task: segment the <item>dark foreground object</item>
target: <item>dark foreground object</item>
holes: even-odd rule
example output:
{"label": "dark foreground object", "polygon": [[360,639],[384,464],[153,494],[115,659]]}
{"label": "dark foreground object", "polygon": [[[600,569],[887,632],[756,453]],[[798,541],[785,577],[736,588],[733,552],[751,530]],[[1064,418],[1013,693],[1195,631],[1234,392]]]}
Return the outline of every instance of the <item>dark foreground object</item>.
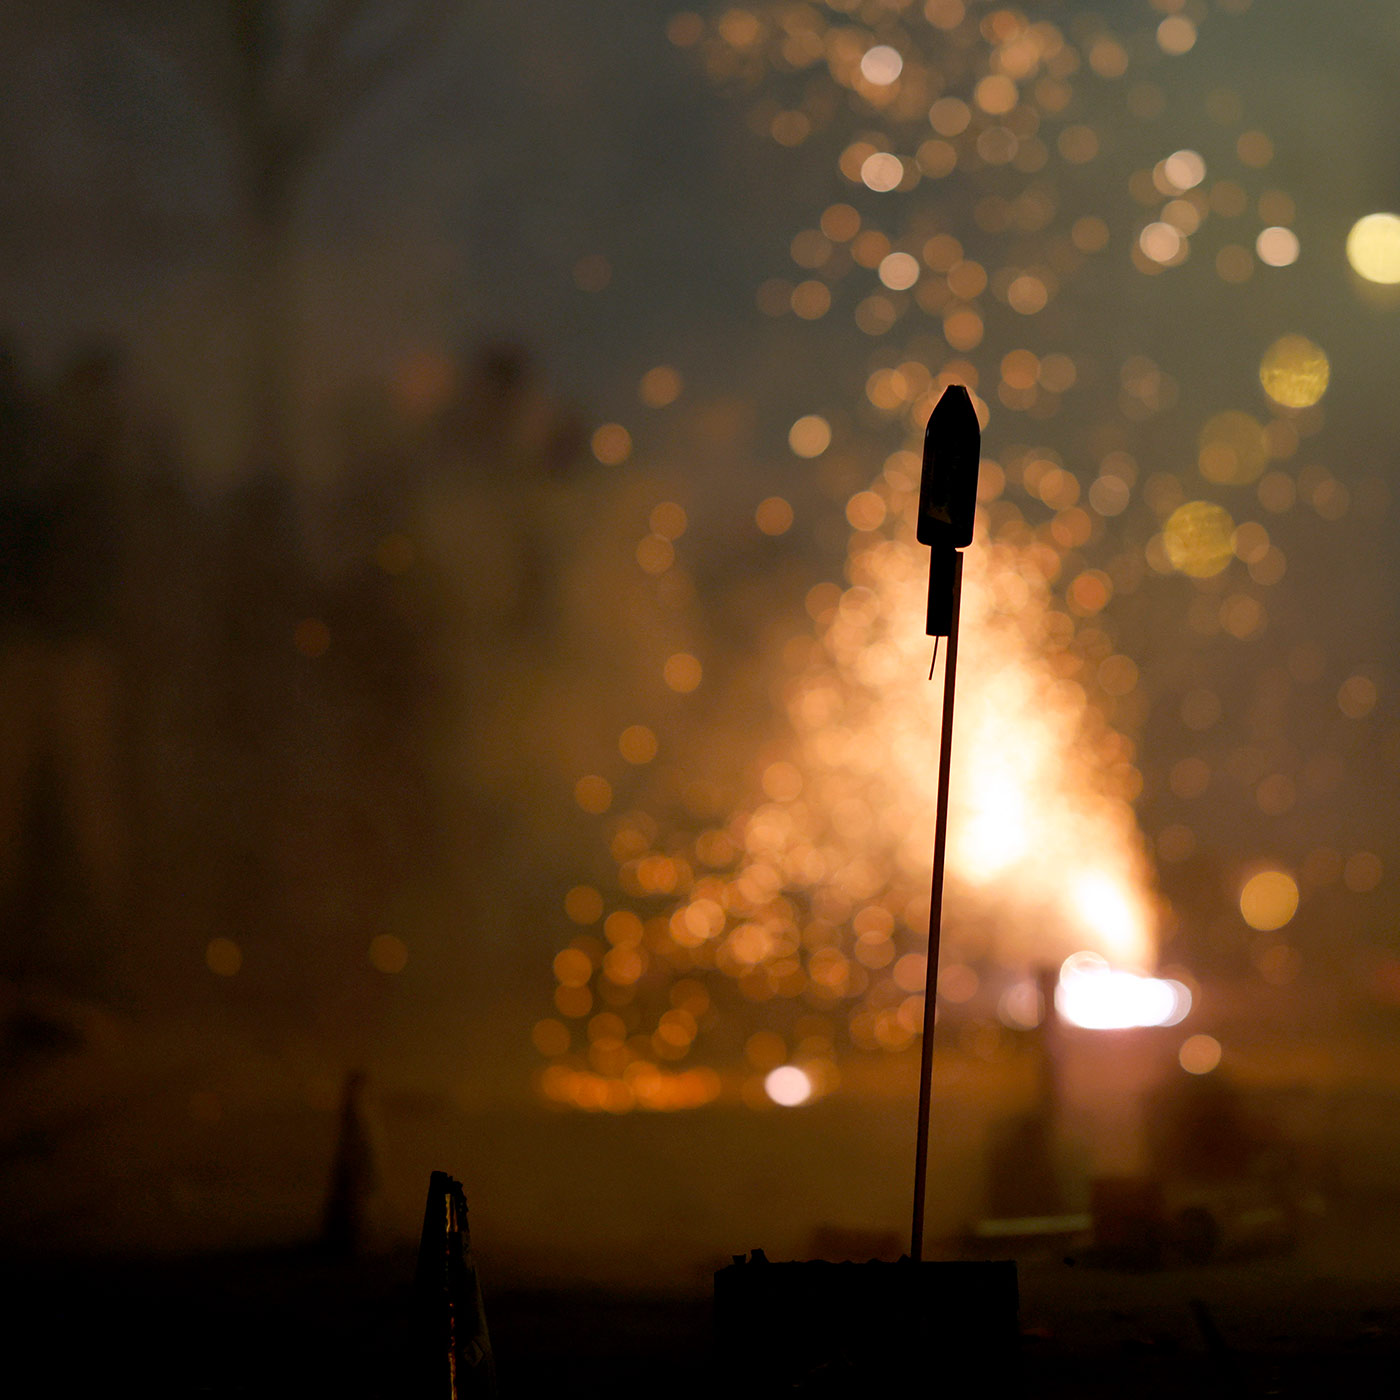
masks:
{"label": "dark foreground object", "polygon": [[415,1277],[419,1347],[410,1367],[416,1383],[411,1394],[424,1400],[497,1400],[495,1365],[478,1276],[472,1254],[465,1196],[460,1182],[442,1172],[431,1173]]}
{"label": "dark foreground object", "polygon": [[740,1258],[714,1275],[716,1364],[727,1393],[740,1397],[926,1394],[931,1374],[945,1386],[976,1385],[984,1394],[1013,1395],[1020,1386],[1017,1265],[1012,1261],[824,1263],[815,1262],[772,1263],[756,1250],[747,1262]]}
{"label": "dark foreground object", "polygon": [[[153,1400],[407,1400],[405,1366],[414,1342],[413,1251],[340,1262],[317,1250],[277,1250],[153,1259],[13,1255],[0,1248],[0,1285],[7,1299],[8,1395],[65,1396],[76,1337],[87,1356],[99,1358],[105,1389]],[[1038,1400],[1203,1400],[1229,1396],[1278,1396],[1285,1400],[1394,1400],[1400,1367],[1400,1283],[1394,1264],[1400,1210],[1379,1221],[1371,1211],[1326,1251],[1297,1258],[1268,1257],[1187,1269],[1128,1272],[1067,1264],[1055,1251],[1019,1263],[1024,1391]],[[505,1259],[490,1259],[484,1276],[502,1400],[733,1399],[738,1388],[733,1369],[713,1365],[710,1289],[674,1294],[511,1284]],[[988,1385],[958,1392],[940,1385],[940,1359],[930,1355],[924,1383],[907,1395],[952,1400],[999,1400]],[[1204,1335],[1198,1300],[1208,1308],[1211,1337]],[[882,1321],[876,1336],[888,1341],[895,1329]]]}

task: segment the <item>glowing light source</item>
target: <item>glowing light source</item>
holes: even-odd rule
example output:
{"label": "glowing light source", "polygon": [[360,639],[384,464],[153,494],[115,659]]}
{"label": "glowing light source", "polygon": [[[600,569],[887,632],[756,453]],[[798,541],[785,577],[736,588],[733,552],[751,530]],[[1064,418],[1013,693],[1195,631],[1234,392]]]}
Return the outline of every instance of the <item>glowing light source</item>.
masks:
{"label": "glowing light source", "polygon": [[1277,870],[1266,870],[1256,874],[1247,881],[1241,891],[1239,901],[1242,918],[1254,929],[1267,932],[1277,930],[1291,921],[1298,907],[1299,893],[1296,881],[1287,873]]}
{"label": "glowing light source", "polygon": [[917,282],[920,272],[919,261],[907,252],[892,252],[881,261],[878,270],[878,276],[883,284],[893,290],[907,290]]}
{"label": "glowing light source", "polygon": [[644,404],[650,407],[659,408],[669,405],[678,398],[682,390],[683,382],[679,373],[671,366],[659,365],[648,371],[642,378],[639,385],[639,396]]}
{"label": "glowing light source", "polygon": [[592,436],[591,445],[594,454],[598,461],[605,465],[619,465],[627,459],[632,449],[632,439],[627,429],[620,424],[608,423],[599,427]]}
{"label": "glowing light source", "polygon": [[790,448],[797,456],[810,459],[821,455],[829,447],[831,440],[831,429],[826,420],[818,415],[807,415],[795,421],[789,430],[788,439]]}
{"label": "glowing light source", "polygon": [[1298,237],[1289,229],[1282,226],[1272,226],[1262,230],[1256,240],[1256,253],[1260,260],[1270,266],[1281,267],[1293,264],[1299,256],[1300,247]]}
{"label": "glowing light source", "polygon": [[643,725],[633,725],[624,730],[619,739],[619,750],[626,761],[636,765],[648,763],[656,756],[658,746],[656,736],[652,730]]}
{"label": "glowing light source", "polygon": [[1233,522],[1228,512],[1216,504],[1203,501],[1192,501],[1179,506],[1167,520],[1163,533],[1164,547],[1172,567],[1191,577],[1204,578],[1216,575],[1226,568],[1233,556]]}
{"label": "glowing light source", "polygon": [[1271,399],[1282,407],[1298,409],[1309,407],[1319,401],[1326,391],[1330,377],[1330,366],[1325,351],[1302,335],[1292,334],[1277,339],[1268,349],[1262,359],[1260,369],[1261,384]]}
{"label": "glowing light source", "polygon": [[1193,188],[1205,178],[1206,166],[1202,157],[1195,151],[1182,149],[1176,152],[1163,162],[1163,173],[1174,188],[1179,191],[1185,191]]}
{"label": "glowing light source", "polygon": [[1384,285],[1400,284],[1400,217],[1392,213],[1373,213],[1358,220],[1349,232],[1346,243],[1346,255],[1353,270],[1369,281]]}
{"label": "glowing light source", "polygon": [[805,1071],[794,1065],[782,1065],[770,1071],[764,1078],[764,1091],[775,1104],[786,1107],[795,1107],[807,1102],[812,1096],[814,1087],[811,1079]]}
{"label": "glowing light source", "polygon": [[862,58],[860,65],[861,71],[866,80],[878,86],[886,86],[895,82],[899,77],[903,68],[903,59],[897,50],[887,45],[876,45],[867,51]]}
{"label": "glowing light source", "polygon": [[1142,910],[1122,885],[1103,872],[1089,871],[1078,875],[1071,883],[1072,898],[1083,925],[1097,936],[1099,944],[1109,955],[1127,958],[1135,956],[1146,942],[1149,933],[1142,925]]}
{"label": "glowing light source", "polygon": [[1009,112],[1015,107],[1018,97],[1017,87],[1010,78],[1002,74],[993,74],[980,79],[976,86],[974,93],[977,104],[982,110],[992,115],[1003,115]]}
{"label": "glowing light source", "polygon": [[1173,56],[1178,56],[1187,52],[1193,47],[1197,39],[1197,29],[1191,20],[1181,15],[1170,15],[1159,23],[1157,31],[1157,43],[1164,53]]}
{"label": "glowing light source", "polygon": [[695,690],[701,682],[703,675],[703,669],[698,659],[690,653],[674,653],[666,662],[663,669],[663,676],[666,683],[672,690],[684,694]]}
{"label": "glowing light source", "polygon": [[783,535],[793,525],[794,515],[791,505],[782,497],[769,497],[760,503],[755,512],[755,520],[760,532],[770,536]]}
{"label": "glowing light source", "polygon": [[1175,1025],[1185,1018],[1191,1007],[1190,989],[1176,980],[1152,978],[1113,968],[1104,958],[1095,953],[1083,952],[1070,956],[1062,966],[1055,994],[1056,1009],[1068,1022],[1085,1029],[1106,1030]]}
{"label": "glowing light source", "polygon": [[1172,224],[1159,221],[1147,225],[1139,236],[1139,246],[1144,254],[1156,263],[1167,264],[1177,257],[1183,246],[1182,234]]}
{"label": "glowing light source", "polygon": [[887,152],[877,152],[865,158],[860,169],[860,180],[871,190],[877,192],[889,192],[898,187],[904,177],[904,167],[899,157]]}
{"label": "glowing light source", "polygon": [[574,791],[575,800],[584,811],[598,816],[610,807],[612,799],[611,785],[601,775],[586,775],[577,781]]}
{"label": "glowing light source", "polygon": [[1203,1034],[1190,1036],[1182,1045],[1178,1053],[1179,1063],[1186,1072],[1196,1075],[1202,1075],[1212,1072],[1219,1065],[1222,1055],[1222,1047],[1214,1037]]}

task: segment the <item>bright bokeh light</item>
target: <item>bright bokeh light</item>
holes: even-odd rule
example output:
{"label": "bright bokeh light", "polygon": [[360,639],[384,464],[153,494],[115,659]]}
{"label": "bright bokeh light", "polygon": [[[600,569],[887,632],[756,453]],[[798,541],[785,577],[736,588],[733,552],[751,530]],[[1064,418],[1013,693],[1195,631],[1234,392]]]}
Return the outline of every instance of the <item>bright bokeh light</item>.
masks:
{"label": "bright bokeh light", "polygon": [[899,157],[887,152],[878,152],[867,157],[861,166],[860,174],[862,182],[872,191],[884,193],[894,190],[904,178],[904,167]]}
{"label": "bright bokeh light", "polygon": [[876,45],[867,51],[863,57],[860,65],[862,74],[869,82],[878,86],[886,86],[895,82],[899,77],[903,68],[903,59],[897,50],[887,45]]}
{"label": "bright bokeh light", "polygon": [[1211,1072],[1218,1067],[1222,1056],[1222,1047],[1214,1037],[1202,1033],[1189,1037],[1182,1045],[1178,1053],[1179,1063],[1186,1072],[1196,1075],[1203,1075]]}
{"label": "bright bokeh light", "polygon": [[885,257],[879,265],[878,275],[883,284],[893,290],[906,290],[916,283],[920,274],[920,266],[917,259],[905,252],[893,252]]}
{"label": "bright bokeh light", "polygon": [[1191,994],[1184,984],[1174,980],[1153,978],[1114,968],[1101,955],[1085,951],[1073,955],[1063,963],[1055,993],[1056,1010],[1069,1022],[1084,1029],[1108,1030],[1175,1025],[1185,1018],[1191,1007]]}
{"label": "bright bokeh light", "polygon": [[1188,52],[1197,41],[1197,30],[1191,20],[1181,15],[1171,15],[1161,21],[1157,30],[1157,41],[1163,52],[1174,57]]}
{"label": "bright bokeh light", "polygon": [[689,653],[675,653],[667,659],[663,669],[663,677],[669,688],[679,693],[685,694],[697,689],[703,677],[703,669],[698,659]]}
{"label": "bright bokeh light", "polygon": [[1256,253],[1260,260],[1269,266],[1280,267],[1288,266],[1296,262],[1300,251],[1299,239],[1291,230],[1280,225],[1262,229],[1256,240]]}
{"label": "bright bokeh light", "polygon": [[599,427],[592,436],[591,445],[594,454],[598,461],[605,465],[619,465],[627,459],[632,449],[632,438],[626,428],[617,423],[606,423]]}
{"label": "bright bokeh light", "polygon": [[1261,932],[1275,931],[1289,923],[1296,913],[1299,902],[1299,889],[1293,877],[1280,870],[1268,870],[1257,873],[1246,882],[1241,891],[1239,901],[1242,916],[1249,926]]}
{"label": "bright bokeh light", "polygon": [[674,402],[679,396],[684,385],[679,372],[666,364],[650,369],[641,379],[638,390],[641,401],[649,407],[662,408]]}
{"label": "bright bokeh light", "polygon": [[1382,212],[1365,216],[1356,222],[1348,234],[1346,252],[1349,263],[1360,276],[1377,284],[1390,285],[1400,283],[1400,216]]}
{"label": "bright bokeh light", "polygon": [[1158,221],[1148,224],[1142,231],[1139,237],[1139,245],[1143,253],[1154,262],[1164,264],[1170,263],[1181,251],[1183,244],[1181,233],[1172,224]]}
{"label": "bright bokeh light", "polygon": [[755,520],[760,531],[765,535],[776,536],[784,534],[793,525],[794,513],[789,502],[780,497],[769,497],[760,503],[755,512]]}
{"label": "bright bokeh light", "polygon": [[1264,354],[1260,367],[1260,380],[1265,391],[1274,402],[1285,408],[1299,409],[1309,407],[1320,401],[1327,389],[1330,377],[1330,367],[1327,355],[1318,345],[1302,335],[1290,334],[1277,339]]}
{"label": "bright bokeh light", "polygon": [[585,811],[598,816],[609,809],[612,801],[612,788],[605,778],[595,774],[589,774],[579,779],[575,786],[575,798],[579,806]]}
{"label": "bright bokeh light", "polygon": [[1232,560],[1234,524],[1228,512],[1212,502],[1193,501],[1178,507],[1168,519],[1163,531],[1163,540],[1168,558],[1175,569],[1191,577],[1204,578],[1211,577],[1223,571]]}
{"label": "bright bokeh light", "polygon": [[826,420],[818,415],[807,415],[794,422],[789,431],[788,439],[791,450],[799,457],[814,458],[826,451],[831,441],[831,430]]}
{"label": "bright bokeh light", "polygon": [[640,725],[633,725],[624,730],[619,739],[619,750],[626,761],[635,765],[640,765],[650,762],[656,755],[658,746],[655,734],[650,728]]}
{"label": "bright bokeh light", "polygon": [[1140,956],[1147,932],[1141,925],[1142,909],[1132,892],[1110,874],[1090,869],[1073,876],[1071,882],[1071,894],[1075,908],[1085,929],[1095,935],[1098,945],[1111,958],[1130,960]]}
{"label": "bright bokeh light", "polygon": [[813,1095],[813,1085],[808,1073],[794,1065],[782,1065],[770,1071],[764,1078],[764,1091],[775,1104],[786,1107],[795,1107],[807,1102]]}
{"label": "bright bokeh light", "polygon": [[1174,188],[1180,191],[1186,191],[1200,184],[1205,177],[1206,167],[1204,160],[1197,152],[1190,150],[1179,150],[1165,160],[1163,164],[1163,172]]}

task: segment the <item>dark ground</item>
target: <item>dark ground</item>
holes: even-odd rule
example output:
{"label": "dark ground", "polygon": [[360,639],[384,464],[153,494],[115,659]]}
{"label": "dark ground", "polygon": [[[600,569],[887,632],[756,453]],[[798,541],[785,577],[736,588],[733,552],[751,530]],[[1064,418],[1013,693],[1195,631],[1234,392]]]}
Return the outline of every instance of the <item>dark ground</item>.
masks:
{"label": "dark ground", "polygon": [[[1025,1252],[1020,1261],[1023,1394],[1041,1396],[1391,1396],[1400,1375],[1400,1274],[1392,1258],[1400,1205],[1353,1202],[1316,1218],[1296,1251],[1195,1267],[1136,1272],[1097,1267],[1085,1253]],[[123,1389],[145,1396],[403,1396],[402,1360],[410,1335],[412,1258],[406,1253],[340,1265],[300,1250],[160,1260],[6,1260],[10,1361],[33,1379],[21,1394],[54,1395]],[[483,1286],[504,1397],[652,1394],[681,1399],[735,1389],[734,1377],[718,1374],[711,1352],[711,1300],[699,1293],[633,1293],[496,1283],[487,1274]]]}

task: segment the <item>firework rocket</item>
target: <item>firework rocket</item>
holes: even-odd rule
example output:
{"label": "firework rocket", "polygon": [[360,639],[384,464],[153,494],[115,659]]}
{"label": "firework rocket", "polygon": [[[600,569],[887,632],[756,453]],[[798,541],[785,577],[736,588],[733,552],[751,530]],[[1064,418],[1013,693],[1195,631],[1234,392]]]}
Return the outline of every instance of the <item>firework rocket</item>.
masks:
{"label": "firework rocket", "polygon": [[927,631],[932,637],[947,637],[942,703],[942,717],[922,1041],[914,1197],[910,1257],[916,1262],[922,1260],[932,1083],[932,1051],[942,913],[962,568],[961,550],[972,542],[980,451],[980,427],[969,393],[962,385],[948,385],[932,411],[926,430],[916,533],[918,540],[931,546]]}
{"label": "firework rocket", "polygon": [[929,418],[925,435],[916,534],[918,541],[931,546],[930,572],[926,631],[931,636],[948,636],[951,630],[956,552],[972,541],[980,452],[980,426],[967,389],[954,383],[945,389]]}

